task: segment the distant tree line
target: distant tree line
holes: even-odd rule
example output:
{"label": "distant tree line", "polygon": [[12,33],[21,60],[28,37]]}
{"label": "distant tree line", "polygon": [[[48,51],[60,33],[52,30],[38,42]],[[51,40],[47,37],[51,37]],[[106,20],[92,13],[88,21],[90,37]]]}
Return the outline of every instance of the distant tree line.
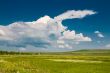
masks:
{"label": "distant tree line", "polygon": [[[66,53],[64,52],[21,52],[17,51],[19,52],[11,51],[0,51],[0,55],[61,55]],[[68,54],[68,53],[67,52],[67,54]]]}
{"label": "distant tree line", "polygon": [[9,51],[0,51],[0,55],[31,55],[35,54],[38,55],[39,53],[27,52],[21,52]]}

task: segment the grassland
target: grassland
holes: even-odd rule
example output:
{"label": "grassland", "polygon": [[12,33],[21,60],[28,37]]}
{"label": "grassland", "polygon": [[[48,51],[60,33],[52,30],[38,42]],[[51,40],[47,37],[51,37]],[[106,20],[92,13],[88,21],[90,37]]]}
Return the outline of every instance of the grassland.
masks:
{"label": "grassland", "polygon": [[90,51],[86,50],[83,50],[79,51],[72,52],[58,53],[41,53],[37,55],[36,54],[32,55],[28,54],[30,55],[24,55],[26,54],[22,55],[23,54],[17,55],[0,55],[0,73],[110,73],[110,51],[108,50],[92,50]]}

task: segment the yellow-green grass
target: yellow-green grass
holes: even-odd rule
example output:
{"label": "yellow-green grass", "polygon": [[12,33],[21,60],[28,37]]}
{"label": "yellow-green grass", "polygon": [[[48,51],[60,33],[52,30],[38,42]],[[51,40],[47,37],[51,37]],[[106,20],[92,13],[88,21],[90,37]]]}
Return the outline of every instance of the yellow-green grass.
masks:
{"label": "yellow-green grass", "polygon": [[[110,56],[84,56],[78,55],[80,56],[66,55],[1,55],[0,58],[0,73],[110,73]],[[58,61],[59,60],[61,61]],[[73,62],[70,62],[71,61]],[[85,62],[82,62],[83,61]]]}

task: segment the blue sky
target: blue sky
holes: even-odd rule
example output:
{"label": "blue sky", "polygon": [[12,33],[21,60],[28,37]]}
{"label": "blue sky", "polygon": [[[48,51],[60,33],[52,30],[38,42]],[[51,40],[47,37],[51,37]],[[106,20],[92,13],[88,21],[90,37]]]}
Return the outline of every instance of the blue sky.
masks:
{"label": "blue sky", "polygon": [[[90,0],[83,0],[85,1],[79,0],[0,0],[0,27],[1,33],[0,44],[1,50],[18,50],[27,51],[42,50],[41,47],[43,47],[43,51],[47,50],[48,51],[61,51],[70,50],[89,49],[93,49],[110,48],[110,26],[110,10],[109,6],[110,2],[109,0],[94,0],[96,1]],[[66,42],[68,47],[72,45],[71,49],[67,49],[63,47],[65,46],[60,45],[60,48],[57,47],[57,48],[49,46],[51,43],[54,47],[55,46],[57,46],[54,41],[54,45],[53,45],[53,42],[48,44],[47,39],[49,38],[45,37],[46,39],[44,42],[44,36],[42,40],[40,40],[37,38],[32,38],[24,36],[23,37],[22,39],[20,38],[21,41],[16,43],[17,45],[14,44],[15,41],[11,41],[12,44],[10,46],[10,41],[5,39],[6,40],[4,40],[2,35],[4,31],[9,34],[7,30],[8,29],[1,26],[6,26],[13,25],[15,23],[14,25],[16,26],[15,24],[22,25],[27,24],[27,22],[32,22],[37,20],[42,17],[42,18],[46,15],[48,16],[43,19],[47,18],[47,19],[56,17],[68,11],[72,11],[70,10],[74,10],[76,11],[81,10],[79,11],[87,10],[91,10],[97,13],[95,13],[89,16],[85,16],[84,18],[68,19],[61,21],[63,26],[67,27],[66,31],[67,30],[71,31],[75,31],[76,34],[82,33],[83,35],[83,37],[87,37],[91,39],[91,41],[78,42],[78,44],[71,44],[75,41],[74,40],[68,43],[68,41],[60,42],[60,44]],[[57,39],[53,38],[54,34],[52,34],[52,40],[48,40],[48,41],[58,40],[58,37]],[[39,31],[37,31],[38,29],[34,31],[30,32],[33,33],[39,34]],[[14,33],[18,33],[18,31],[13,28],[12,28]],[[25,28],[21,31],[24,31],[28,29],[24,27]],[[48,45],[48,47],[46,50],[45,44]],[[25,46],[20,46],[24,44],[24,40],[25,40]],[[16,23],[14,22],[19,22],[21,23]],[[20,28],[16,27],[18,29],[22,29]],[[28,49],[29,47],[33,49]],[[31,40],[31,42],[27,41],[30,40]],[[16,34],[16,35],[20,36],[17,34]],[[13,39],[16,40],[18,39]],[[5,44],[4,46],[2,45]],[[52,31],[51,29],[50,31]],[[40,49],[39,47],[40,45]],[[53,29],[53,26],[52,27]],[[54,49],[51,49],[52,48]]]}

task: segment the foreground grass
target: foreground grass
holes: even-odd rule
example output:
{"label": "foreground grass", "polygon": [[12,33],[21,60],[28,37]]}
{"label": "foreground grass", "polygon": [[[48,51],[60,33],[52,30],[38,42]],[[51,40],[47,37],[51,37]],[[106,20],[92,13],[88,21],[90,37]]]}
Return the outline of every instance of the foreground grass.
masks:
{"label": "foreground grass", "polygon": [[[1,55],[0,58],[0,73],[110,73],[110,56],[81,56],[65,55]],[[56,61],[59,60],[61,61]],[[84,62],[81,61],[83,60]],[[93,60],[93,64],[92,62]],[[71,60],[73,61],[70,61]]]}

